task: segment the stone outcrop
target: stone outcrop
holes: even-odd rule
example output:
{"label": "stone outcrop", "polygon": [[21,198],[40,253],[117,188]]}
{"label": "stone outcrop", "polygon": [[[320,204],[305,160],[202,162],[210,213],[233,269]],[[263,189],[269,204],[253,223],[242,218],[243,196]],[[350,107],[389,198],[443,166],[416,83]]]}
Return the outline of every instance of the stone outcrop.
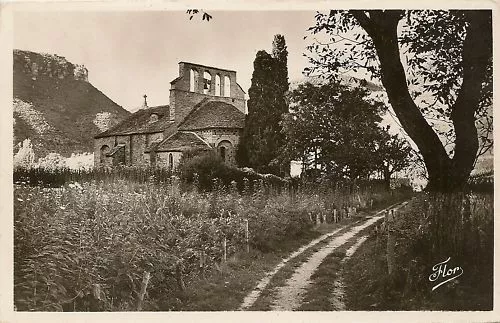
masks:
{"label": "stone outcrop", "polygon": [[88,71],[84,66],[75,64],[58,55],[51,55],[19,50],[14,50],[13,85],[14,149],[19,142],[29,138],[32,143],[36,157],[43,157],[50,153],[57,153],[67,157],[74,153],[93,152],[93,136],[105,130],[128,117],[130,113],[118,105],[91,84],[88,80]]}
{"label": "stone outcrop", "polygon": [[32,79],[35,80],[42,76],[61,79],[70,79],[88,82],[88,71],[85,66],[71,63],[67,61],[65,57],[51,54],[39,53],[21,50],[14,50],[14,71],[21,72],[31,75]]}

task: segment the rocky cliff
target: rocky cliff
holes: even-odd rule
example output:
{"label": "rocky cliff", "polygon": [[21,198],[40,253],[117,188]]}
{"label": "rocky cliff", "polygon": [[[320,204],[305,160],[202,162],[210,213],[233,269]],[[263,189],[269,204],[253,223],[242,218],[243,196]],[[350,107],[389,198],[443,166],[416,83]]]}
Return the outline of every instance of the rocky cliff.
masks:
{"label": "rocky cliff", "polygon": [[48,54],[42,54],[28,51],[14,50],[14,73],[13,77],[14,85],[13,101],[14,107],[14,145],[29,137],[34,145],[36,157],[42,157],[51,152],[56,152],[69,157],[70,153],[93,152],[93,136],[127,117],[130,113],[118,105],[88,82],[88,71],[84,66],[71,63],[61,56]]}
{"label": "rocky cliff", "polygon": [[64,80],[65,79],[79,80],[88,82],[88,70],[82,65],[73,64],[69,62],[63,57],[57,55],[18,50],[14,50],[14,72],[23,73],[31,76],[33,80],[43,76]]}

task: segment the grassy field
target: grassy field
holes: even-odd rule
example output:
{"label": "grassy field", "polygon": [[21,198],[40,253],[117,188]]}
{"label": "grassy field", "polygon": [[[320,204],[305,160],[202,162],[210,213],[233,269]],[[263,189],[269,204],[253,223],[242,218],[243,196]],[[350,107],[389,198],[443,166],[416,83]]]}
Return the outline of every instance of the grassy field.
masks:
{"label": "grassy field", "polygon": [[[121,180],[101,182],[93,181],[84,184],[70,183],[58,188],[49,188],[14,185],[14,285],[15,304],[18,311],[113,311],[148,310],[216,310],[233,309],[258,279],[284,256],[320,234],[313,229],[315,218],[324,214],[331,215],[333,209],[346,205],[367,206],[372,199],[374,207],[397,197],[389,192],[358,191],[354,192],[317,186],[303,187],[293,195],[286,190],[272,191],[256,183],[252,192],[241,194],[235,189],[221,188],[208,192],[201,192],[194,187],[181,189],[182,183],[175,178],[165,183],[137,183]],[[248,220],[250,252],[247,253],[246,227]]]}

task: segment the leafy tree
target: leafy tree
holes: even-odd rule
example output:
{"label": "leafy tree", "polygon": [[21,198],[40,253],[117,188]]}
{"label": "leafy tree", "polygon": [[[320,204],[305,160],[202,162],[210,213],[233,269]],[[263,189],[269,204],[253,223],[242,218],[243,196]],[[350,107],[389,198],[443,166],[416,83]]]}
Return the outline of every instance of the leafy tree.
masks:
{"label": "leafy tree", "polygon": [[366,177],[375,170],[377,170],[377,158],[378,151],[384,138],[383,131],[378,124],[382,119],[381,114],[385,107],[379,102],[368,99],[369,92],[362,87],[352,88],[334,82],[318,86],[308,83],[302,84],[290,94],[291,111],[286,117],[283,123],[287,141],[285,153],[291,158],[299,158],[306,161],[309,156],[314,156],[314,164],[319,166],[325,175],[353,179]]}
{"label": "leafy tree", "polygon": [[382,131],[379,140],[377,144],[378,148],[374,156],[376,162],[377,170],[381,172],[388,188],[390,185],[390,178],[395,173],[403,170],[409,166],[412,149],[406,142],[406,141],[400,138],[396,135],[391,135],[387,132],[389,129]]}
{"label": "leafy tree", "polygon": [[258,52],[255,59],[251,86],[249,90],[248,113],[246,118],[245,129],[237,153],[237,160],[240,165],[253,167],[262,172],[267,172],[282,175],[286,172],[286,166],[287,162],[280,158],[280,153],[285,143],[280,123],[284,113],[288,112],[288,107],[285,96],[288,89],[287,52],[285,40],[282,35],[276,35],[274,39],[272,55],[263,50]]}
{"label": "leafy tree", "polygon": [[[486,112],[491,105],[492,91],[492,23],[490,10],[431,11],[377,10],[357,10],[337,11],[333,10],[328,13],[316,13],[316,26],[309,28],[313,34],[324,34],[330,39],[326,42],[315,41],[309,48],[313,54],[310,59],[313,64],[308,73],[329,73],[334,77],[349,70],[368,72],[373,78],[380,79],[386,90],[391,106],[405,131],[418,147],[425,163],[429,177],[428,190],[449,191],[464,188],[478,154],[491,147],[491,113]],[[448,122],[444,132],[453,145],[447,150],[439,135],[441,130],[433,126],[432,119]],[[486,125],[478,131],[476,123]]]}

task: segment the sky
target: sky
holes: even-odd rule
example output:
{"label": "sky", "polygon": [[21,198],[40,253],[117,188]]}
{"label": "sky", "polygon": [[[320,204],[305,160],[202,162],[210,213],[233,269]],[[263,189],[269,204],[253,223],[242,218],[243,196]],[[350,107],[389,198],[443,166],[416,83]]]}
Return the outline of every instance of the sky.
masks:
{"label": "sky", "polygon": [[118,104],[129,110],[134,110],[143,103],[143,95],[147,93],[149,106],[168,104],[170,82],[178,76],[178,62],[185,61],[237,71],[237,81],[247,93],[250,86],[254,59],[258,50],[271,51],[274,34],[284,34],[289,53],[288,64],[290,82],[300,78],[303,70],[308,64],[303,54],[309,40],[304,40],[308,28],[314,25],[314,11],[209,11],[213,18],[209,23],[195,16],[191,21],[185,11],[95,12],[48,11],[24,12],[14,14],[14,48],[63,56],[72,63],[85,65],[89,71],[89,81],[96,87]]}

